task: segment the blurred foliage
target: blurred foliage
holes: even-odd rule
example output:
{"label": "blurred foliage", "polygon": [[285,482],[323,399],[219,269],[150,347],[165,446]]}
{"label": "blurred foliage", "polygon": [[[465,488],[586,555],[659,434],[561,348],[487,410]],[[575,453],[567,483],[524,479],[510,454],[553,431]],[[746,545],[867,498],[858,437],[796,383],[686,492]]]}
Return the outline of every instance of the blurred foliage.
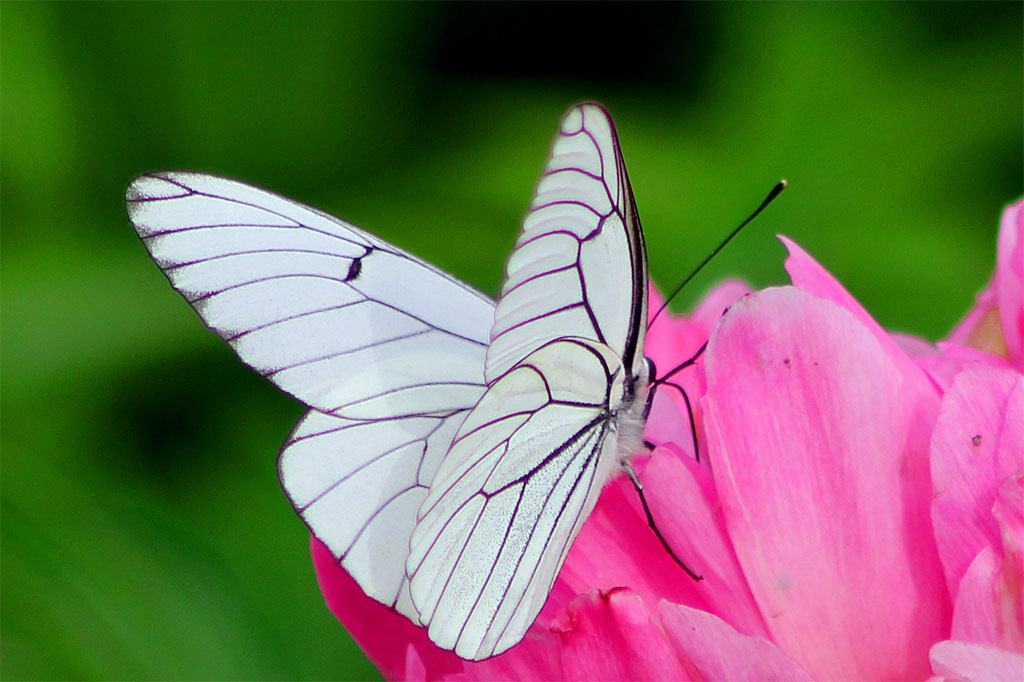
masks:
{"label": "blurred foliage", "polygon": [[0,4],[2,228],[2,578],[0,664],[4,678],[263,679],[366,678],[377,675],[322,604],[308,556],[308,537],[277,486],[275,452],[302,409],[243,368],[170,289],[127,225],[121,199],[126,181],[141,171],[181,167],[222,173],[265,185],[358,223],[493,293],[562,111],[583,98],[605,102],[616,118],[647,235],[653,277],[664,290],[672,287],[784,176],[791,188],[696,280],[674,306],[686,310],[716,279],[737,274],[760,286],[786,282],[776,231],[793,237],[831,270],[885,326],[939,339],[959,319],[991,272],[1000,209],[1022,193],[1022,4],[754,4],[73,4]]}

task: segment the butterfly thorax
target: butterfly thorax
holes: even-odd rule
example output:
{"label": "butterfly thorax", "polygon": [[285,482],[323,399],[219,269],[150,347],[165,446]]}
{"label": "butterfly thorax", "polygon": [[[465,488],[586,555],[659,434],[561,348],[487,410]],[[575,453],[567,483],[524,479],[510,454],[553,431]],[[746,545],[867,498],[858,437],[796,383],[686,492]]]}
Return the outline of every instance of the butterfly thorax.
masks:
{"label": "butterfly thorax", "polygon": [[640,371],[624,382],[622,397],[612,416],[610,424],[616,432],[617,440],[617,463],[621,464],[637,453],[644,450],[644,439],[643,432],[650,403],[653,366],[648,360],[641,364]]}

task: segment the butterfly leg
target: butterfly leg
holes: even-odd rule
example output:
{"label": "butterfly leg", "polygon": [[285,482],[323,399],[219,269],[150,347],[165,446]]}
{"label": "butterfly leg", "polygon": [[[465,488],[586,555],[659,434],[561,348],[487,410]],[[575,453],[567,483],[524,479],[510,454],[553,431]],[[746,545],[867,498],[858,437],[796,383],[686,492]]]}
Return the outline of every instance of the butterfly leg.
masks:
{"label": "butterfly leg", "polygon": [[700,461],[698,442],[694,417],[690,400],[685,390],[677,384],[670,382],[666,382],[662,385],[673,387],[679,391],[683,398],[687,409],[693,450],[696,462]]}
{"label": "butterfly leg", "polygon": [[679,558],[668,544],[664,537],[661,533],[656,524],[645,497],[643,490],[643,486],[640,482],[630,462],[627,460],[623,462],[623,466],[626,472],[638,494],[649,525],[662,545],[673,559],[693,580],[698,581],[703,580],[702,576],[698,574],[691,569]]}

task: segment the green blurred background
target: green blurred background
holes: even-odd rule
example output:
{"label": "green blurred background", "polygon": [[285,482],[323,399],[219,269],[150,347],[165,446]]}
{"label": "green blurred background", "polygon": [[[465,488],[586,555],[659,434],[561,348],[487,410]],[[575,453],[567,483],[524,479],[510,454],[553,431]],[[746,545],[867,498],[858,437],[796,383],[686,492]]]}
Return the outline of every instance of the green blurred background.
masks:
{"label": "green blurred background", "polygon": [[784,176],[791,188],[678,299],[684,310],[718,279],[735,273],[760,286],[786,282],[776,231],[793,237],[832,270],[885,326],[938,340],[957,321],[990,275],[1000,208],[1022,193],[1022,3],[922,4],[39,4],[0,4],[2,110],[2,549],[0,675],[14,678],[253,679],[373,678],[377,674],[326,610],[316,587],[305,532],[277,485],[275,453],[302,409],[244,368],[169,287],[125,220],[121,196],[130,177],[148,170],[189,167],[255,182],[349,219],[493,294],[498,289],[503,265],[563,110],[584,98],[603,101],[615,116],[647,235],[653,278],[671,288]]}

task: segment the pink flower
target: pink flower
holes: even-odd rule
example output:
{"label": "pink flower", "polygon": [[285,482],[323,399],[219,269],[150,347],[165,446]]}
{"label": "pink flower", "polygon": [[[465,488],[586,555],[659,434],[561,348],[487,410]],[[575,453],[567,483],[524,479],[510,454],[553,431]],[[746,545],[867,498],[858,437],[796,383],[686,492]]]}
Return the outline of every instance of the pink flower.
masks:
{"label": "pink flower", "polygon": [[388,679],[956,679],[1010,679],[1024,675],[1024,381],[1022,370],[1022,204],[1004,213],[996,274],[974,312],[939,346],[887,332],[812,258],[786,238],[791,285],[752,293],[740,283],[724,283],[709,294],[690,318],[660,317],[648,335],[646,352],[663,372],[686,359],[709,338],[702,362],[676,376],[691,398],[701,456],[694,460],[686,408],[677,390],[660,388],[644,435],[659,447],[635,461],[658,526],[677,554],[705,577],[696,584],[672,561],[647,526],[636,495],[624,477],[610,483],[573,546],[544,609],[521,643],[500,656],[474,664],[433,646],[422,629],[366,597],[315,538],[312,548],[317,575],[329,606]]}
{"label": "pink flower", "polygon": [[998,245],[996,270],[987,288],[978,295],[975,306],[954,330],[947,341],[947,355],[951,352],[958,357],[964,356],[964,349],[984,351],[988,357],[973,355],[972,359],[999,364],[998,359],[1004,360],[1019,372],[1024,372],[1024,201],[1019,201],[1003,210]]}

